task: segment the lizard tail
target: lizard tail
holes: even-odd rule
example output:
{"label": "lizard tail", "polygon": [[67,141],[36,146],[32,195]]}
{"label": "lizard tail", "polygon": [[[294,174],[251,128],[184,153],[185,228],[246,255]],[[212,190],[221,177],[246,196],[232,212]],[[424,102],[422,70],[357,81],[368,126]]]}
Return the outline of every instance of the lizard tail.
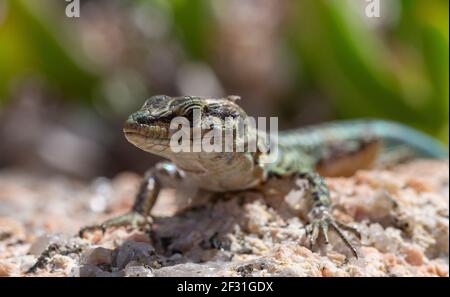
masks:
{"label": "lizard tail", "polygon": [[416,157],[423,157],[430,158],[445,159],[449,157],[448,149],[445,146],[435,139],[417,130],[396,122],[381,120],[368,120],[369,129],[368,133],[373,133],[376,137],[382,140],[384,144],[384,152],[395,151],[399,152],[402,151],[409,151]]}
{"label": "lizard tail", "polygon": [[324,146],[328,143],[343,142],[347,142],[351,143],[352,140],[367,139],[374,139],[382,141],[382,155],[404,155],[408,157],[415,157],[445,159],[449,156],[448,150],[445,146],[435,139],[419,131],[399,123],[385,120],[381,120],[361,119],[362,120],[345,120],[305,127],[285,133],[280,134],[281,142],[290,147],[301,146],[311,152],[321,152],[320,148]]}

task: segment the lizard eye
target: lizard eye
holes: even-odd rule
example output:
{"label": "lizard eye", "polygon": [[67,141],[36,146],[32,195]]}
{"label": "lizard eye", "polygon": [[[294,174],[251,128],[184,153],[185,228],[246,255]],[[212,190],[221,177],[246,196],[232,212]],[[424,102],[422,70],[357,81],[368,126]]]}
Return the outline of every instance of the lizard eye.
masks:
{"label": "lizard eye", "polygon": [[202,115],[202,110],[199,108],[191,108],[184,111],[184,116],[191,121],[193,121],[195,111],[196,115]]}

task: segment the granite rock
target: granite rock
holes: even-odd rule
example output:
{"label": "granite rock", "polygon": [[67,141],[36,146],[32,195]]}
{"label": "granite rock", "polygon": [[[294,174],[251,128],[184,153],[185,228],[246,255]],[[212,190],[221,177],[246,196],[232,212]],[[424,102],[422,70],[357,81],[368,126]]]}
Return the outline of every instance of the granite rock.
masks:
{"label": "granite rock", "polygon": [[[327,178],[334,206],[333,211],[335,217],[359,229],[362,234],[361,242],[349,234],[352,241],[357,247],[359,258],[354,257],[337,235],[330,233],[330,245],[319,245],[310,250],[305,239],[302,192],[293,190],[286,195],[250,192],[232,195],[211,201],[193,209],[186,210],[178,195],[169,190],[163,192],[153,211],[154,221],[151,232],[124,228],[108,229],[105,234],[93,232],[80,239],[74,235],[81,226],[99,221],[126,212],[130,206],[140,178],[136,174],[124,173],[111,180],[100,178],[87,185],[60,178],[41,178],[12,171],[0,171],[0,276],[94,276],[105,277],[128,276],[132,277],[191,276],[448,276],[449,264],[449,222],[448,161],[419,160],[387,169],[362,170],[347,178]],[[31,274],[25,274],[50,246],[57,247],[48,254],[48,259]]]}

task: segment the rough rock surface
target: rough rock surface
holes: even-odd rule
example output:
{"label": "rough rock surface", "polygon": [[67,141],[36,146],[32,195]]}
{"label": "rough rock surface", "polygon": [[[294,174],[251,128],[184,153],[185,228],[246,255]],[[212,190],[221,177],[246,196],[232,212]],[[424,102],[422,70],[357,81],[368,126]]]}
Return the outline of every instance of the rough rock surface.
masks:
{"label": "rough rock surface", "polygon": [[[448,161],[416,161],[386,170],[359,171],[355,176],[348,178],[328,178],[336,217],[360,229],[363,237],[360,242],[353,238],[358,247],[359,259],[353,257],[337,236],[330,236],[331,244],[315,247],[312,251],[306,247],[303,216],[301,211],[302,193],[294,190],[285,196],[248,192],[212,201],[200,207],[180,212],[179,202],[172,191],[165,191],[154,210],[154,224],[151,232],[120,228],[108,231],[103,235],[99,232],[88,233],[82,240],[74,235],[81,226],[100,221],[129,210],[140,176],[126,172],[111,180],[100,178],[87,185],[60,178],[37,177],[13,171],[0,171],[0,276],[236,276],[448,276],[449,264],[449,190]],[[46,256],[42,266],[32,267],[43,252]],[[31,267],[32,273],[26,273]]]}

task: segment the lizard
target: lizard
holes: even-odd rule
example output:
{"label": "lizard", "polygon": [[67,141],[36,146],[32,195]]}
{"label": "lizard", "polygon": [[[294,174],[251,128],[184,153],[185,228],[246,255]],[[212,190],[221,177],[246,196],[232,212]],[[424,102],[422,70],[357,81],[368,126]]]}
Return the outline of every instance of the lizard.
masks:
{"label": "lizard", "polygon": [[210,98],[194,96],[171,97],[164,95],[155,95],[146,100],[142,108],[130,115],[124,125],[123,131],[127,140],[138,148],[169,160],[158,163],[145,174],[131,210],[125,214],[108,220],[100,224],[84,227],[79,232],[80,237],[87,231],[127,225],[135,228],[147,224],[151,224],[150,212],[162,188],[167,187],[177,188],[182,179],[204,191],[214,193],[223,193],[259,189],[272,178],[297,178],[306,179],[308,186],[305,194],[308,221],[306,232],[311,249],[321,234],[326,244],[329,242],[328,235],[329,230],[333,229],[357,258],[357,250],[345,233],[351,232],[361,238],[358,230],[335,219],[332,215],[330,193],[323,176],[349,176],[358,170],[372,166],[384,151],[389,152],[389,148],[395,147],[406,148],[407,155],[436,158],[448,158],[448,150],[430,136],[401,124],[384,120],[345,120],[316,125],[280,132],[278,139],[278,157],[272,162],[262,162],[272,152],[258,150],[251,152],[174,152],[170,146],[170,140],[175,131],[170,125],[171,121],[177,117],[184,117],[190,121],[190,129],[194,129],[193,111],[199,111],[203,116],[201,122],[210,115],[223,120],[230,118],[248,118],[247,113],[237,104],[238,96],[230,96],[222,98]]}

